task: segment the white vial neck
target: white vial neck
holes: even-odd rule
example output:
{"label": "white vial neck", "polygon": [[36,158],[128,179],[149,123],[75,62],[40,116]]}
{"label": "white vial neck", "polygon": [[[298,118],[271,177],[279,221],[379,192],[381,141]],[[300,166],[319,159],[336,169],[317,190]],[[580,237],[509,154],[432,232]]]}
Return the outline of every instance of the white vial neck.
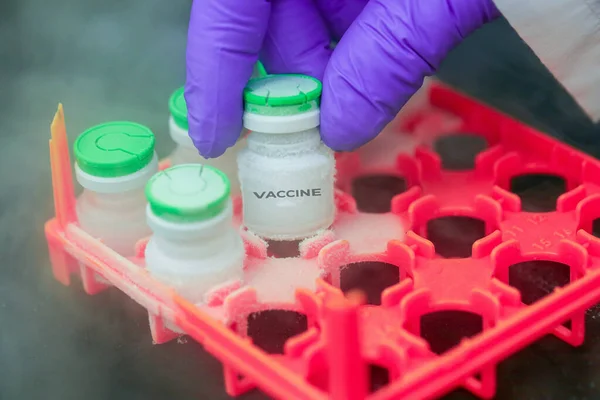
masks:
{"label": "white vial neck", "polygon": [[224,211],[217,216],[205,221],[183,223],[168,221],[156,216],[148,205],[147,212],[147,221],[153,232],[153,241],[162,251],[180,259],[200,259],[212,257],[224,251],[229,251],[234,243],[236,233],[232,224],[232,206],[230,202]]}
{"label": "white vial neck", "polygon": [[118,177],[99,177],[91,175],[85,172],[75,163],[75,172],[76,178],[79,183],[84,189],[99,193],[109,194],[111,193],[115,194],[122,193],[139,189],[143,190],[147,182],[158,170],[158,155],[155,153],[150,163],[141,169],[131,174]]}
{"label": "white vial neck", "polygon": [[193,150],[199,155],[189,135],[188,130],[181,127],[177,124],[172,116],[170,116],[169,121],[169,133],[172,139],[177,145],[187,149]]}
{"label": "white vial neck", "polygon": [[178,259],[199,260],[209,259],[218,255],[226,251],[230,251],[235,242],[235,231],[229,227],[221,231],[212,232],[214,236],[207,236],[202,238],[196,237],[194,241],[190,238],[185,240],[180,240],[161,235],[154,235],[153,240],[156,246],[160,248],[164,253]]}
{"label": "white vial neck", "polygon": [[243,118],[243,126],[250,131],[274,134],[286,134],[304,131],[316,128],[320,125],[320,110],[316,109],[310,111],[298,114],[281,116],[264,115],[245,112]]}
{"label": "white vial neck", "polygon": [[274,134],[258,132],[255,131],[250,133],[247,140],[248,149],[258,154],[274,157],[284,157],[292,155],[313,152],[317,150],[321,144],[320,133],[318,128],[313,128],[308,130],[284,134]]}

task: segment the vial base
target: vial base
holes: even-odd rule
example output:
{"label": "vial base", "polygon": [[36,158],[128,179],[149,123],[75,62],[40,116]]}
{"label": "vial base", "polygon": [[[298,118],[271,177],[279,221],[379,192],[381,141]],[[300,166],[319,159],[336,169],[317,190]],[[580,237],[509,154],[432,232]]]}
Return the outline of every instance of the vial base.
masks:
{"label": "vial base", "polygon": [[145,253],[146,267],[152,275],[171,287],[188,300],[195,304],[204,303],[204,297],[208,291],[222,284],[243,279],[243,264],[245,256],[243,243],[240,238],[236,236],[230,243],[227,249],[219,249],[211,256],[199,258],[179,258],[180,254],[172,254],[151,238],[147,245]]}

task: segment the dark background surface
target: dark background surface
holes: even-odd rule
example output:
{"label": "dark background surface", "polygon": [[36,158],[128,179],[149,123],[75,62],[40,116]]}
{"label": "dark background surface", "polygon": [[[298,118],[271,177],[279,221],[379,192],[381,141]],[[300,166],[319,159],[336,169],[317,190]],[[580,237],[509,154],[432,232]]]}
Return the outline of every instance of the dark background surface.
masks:
{"label": "dark background surface", "polygon": [[[70,288],[61,287],[51,276],[43,234],[43,223],[53,214],[48,157],[49,125],[58,101],[63,101],[71,139],[86,127],[110,119],[132,119],[150,126],[158,136],[158,149],[164,156],[172,148],[167,133],[167,98],[184,80],[184,57],[189,1],[129,0],[57,0],[46,2],[35,0],[1,0],[0,13],[0,177],[3,188],[0,195],[0,400],[26,399],[225,399],[220,365],[193,342],[152,346],[145,311],[114,289],[93,297],[85,296],[77,284]],[[523,120],[536,125],[593,154],[600,154],[598,143],[599,129],[586,120],[570,98],[565,94],[505,22],[500,20],[474,35],[448,58],[440,74],[443,79]],[[600,319],[595,311],[588,312],[586,344],[577,350],[552,338],[546,338],[499,365],[498,399],[600,399]],[[457,391],[446,399],[472,399],[470,395]],[[243,397],[251,400],[265,397],[256,392]]]}

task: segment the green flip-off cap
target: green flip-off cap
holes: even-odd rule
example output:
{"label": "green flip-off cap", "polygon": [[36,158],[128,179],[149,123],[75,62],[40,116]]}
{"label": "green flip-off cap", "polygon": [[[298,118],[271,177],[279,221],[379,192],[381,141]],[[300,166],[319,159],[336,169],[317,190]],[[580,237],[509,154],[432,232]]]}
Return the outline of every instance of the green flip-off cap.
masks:
{"label": "green flip-off cap", "polygon": [[155,215],[161,218],[177,222],[195,222],[209,219],[216,216],[222,212],[226,206],[230,193],[230,182],[226,175],[216,168],[199,164],[185,164],[169,168],[154,175],[146,185],[146,196],[151,209]]}
{"label": "green flip-off cap", "polygon": [[320,81],[309,76],[296,74],[279,74],[253,79],[249,81],[244,91],[245,111],[257,114],[278,116],[281,115],[292,115],[306,112],[319,107],[319,101],[322,91],[322,85]]}
{"label": "green flip-off cap", "polygon": [[155,137],[150,129],[134,122],[117,121],[97,125],[83,132],[76,140],[74,146],[74,153],[77,164],[82,171],[93,176],[102,177],[119,177],[134,173],[142,169],[150,163],[154,155]]}
{"label": "green flip-off cap", "polygon": [[187,130],[189,129],[188,120],[188,114],[186,102],[184,96],[184,87],[181,87],[172,94],[169,99],[169,110],[172,117],[176,124],[181,128]]}

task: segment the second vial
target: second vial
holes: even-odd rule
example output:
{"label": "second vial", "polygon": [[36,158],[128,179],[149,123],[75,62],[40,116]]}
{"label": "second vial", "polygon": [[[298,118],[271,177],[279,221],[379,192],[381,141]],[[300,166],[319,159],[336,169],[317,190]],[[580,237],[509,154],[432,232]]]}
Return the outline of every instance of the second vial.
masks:
{"label": "second vial", "polygon": [[184,96],[184,88],[180,88],[173,93],[169,100],[169,109],[170,113],[169,124],[169,132],[171,137],[176,144],[176,147],[169,157],[170,162],[172,166],[192,163],[210,165],[219,169],[227,175],[231,183],[231,194],[234,196],[239,194],[239,190],[236,159],[237,154],[244,145],[244,138],[240,134],[240,138],[236,144],[220,157],[208,160],[200,156],[191,139],[188,132],[188,116],[187,107]]}

